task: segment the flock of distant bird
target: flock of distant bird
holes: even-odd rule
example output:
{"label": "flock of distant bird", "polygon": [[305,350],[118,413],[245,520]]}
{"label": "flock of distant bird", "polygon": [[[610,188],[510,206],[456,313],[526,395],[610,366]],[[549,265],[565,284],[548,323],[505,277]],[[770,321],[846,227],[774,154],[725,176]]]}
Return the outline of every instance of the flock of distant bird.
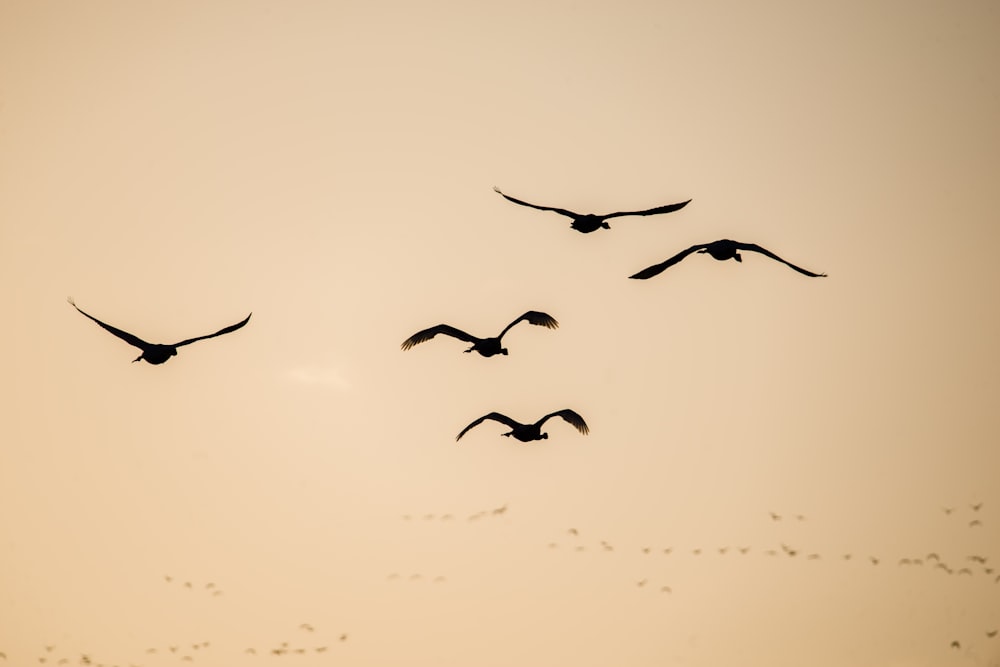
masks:
{"label": "flock of distant bird", "polygon": [[[485,357],[508,354],[508,349],[502,346],[502,337],[514,326],[522,321],[552,329],[558,328],[558,322],[549,314],[537,311],[528,311],[510,323],[495,337],[480,338],[450,325],[441,324],[419,331],[405,340],[401,346],[405,351],[442,333],[473,345],[464,352],[476,352]],[[655,276],[694,253],[707,253],[718,261],[733,259],[742,262],[740,251],[750,251],[759,253],[785,264],[796,271],[810,277],[823,277],[827,275],[812,272],[791,263],[759,245],[725,239],[689,247],[664,261],[633,274],[630,279],[647,279]],[[177,354],[177,348],[196,342],[236,331],[248,323],[252,313],[241,321],[210,334],[195,337],[171,344],[150,343],[132,334],[104,322],[80,309],[70,297],[69,303],[81,313],[112,334],[143,351],[133,362],[143,360],[155,365],[164,363]],[[548,418],[559,417],[584,434],[589,433],[589,428],[583,417],[571,409],[562,409],[545,415],[535,422],[528,424],[521,423],[499,412],[491,412],[473,421],[458,434],[457,441],[471,429],[486,420],[496,421],[510,428],[503,436],[513,437],[523,443],[549,438],[542,428]],[[590,233],[599,229],[610,229],[609,219],[618,217],[659,215],[677,211],[688,205],[690,200],[639,211],[622,211],[605,214],[582,214],[561,208],[537,205],[509,196],[494,186],[495,191],[508,200],[519,205],[545,211],[551,211],[572,219],[570,227],[582,233]]]}

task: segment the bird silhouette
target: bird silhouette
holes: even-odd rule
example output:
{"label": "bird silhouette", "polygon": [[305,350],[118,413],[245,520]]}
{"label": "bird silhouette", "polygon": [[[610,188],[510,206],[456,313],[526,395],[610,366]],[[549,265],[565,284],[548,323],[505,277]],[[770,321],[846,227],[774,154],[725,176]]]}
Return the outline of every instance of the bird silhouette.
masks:
{"label": "bird silhouette", "polygon": [[546,415],[532,424],[522,424],[498,412],[492,412],[477,419],[464,428],[456,437],[456,441],[460,440],[469,430],[488,419],[500,422],[510,427],[512,431],[501,434],[506,437],[512,436],[523,443],[548,438],[548,433],[541,433],[541,428],[549,418],[558,416],[573,426],[581,433],[585,435],[589,433],[589,428],[582,417],[572,409],[564,409]]}
{"label": "bird silhouette", "polygon": [[142,350],[142,354],[132,362],[143,360],[155,365],[164,363],[177,354],[177,348],[198,341],[218,336],[232,332],[245,326],[253,313],[240,322],[226,327],[214,333],[184,340],[173,344],[159,344],[149,343],[133,335],[101,321],[82,310],[75,303],[73,299],[69,297],[68,302],[82,314],[109,332],[133,346]]}
{"label": "bird silhouette", "polygon": [[501,339],[511,328],[523,320],[527,321],[531,324],[554,329],[558,327],[558,322],[548,314],[537,311],[528,311],[510,323],[496,337],[488,338],[479,338],[447,324],[441,324],[415,333],[401,344],[402,350],[407,350],[418,344],[434,338],[437,334],[444,334],[474,344],[464,352],[468,353],[475,351],[485,357],[490,357],[498,354],[507,355],[509,350],[501,346]]}
{"label": "bird silhouette", "polygon": [[629,277],[644,280],[656,276],[668,268],[678,263],[692,253],[707,253],[717,260],[721,261],[731,259],[742,262],[740,251],[751,251],[760,253],[777,261],[785,264],[791,268],[807,276],[814,277],[826,277],[826,274],[817,274],[792,264],[766,249],[756,244],[739,242],[726,239],[695,245],[678,253],[663,262],[649,267]]}
{"label": "bird silhouette", "polygon": [[615,217],[632,216],[646,216],[672,212],[680,209],[687,205],[691,200],[640,211],[610,213],[605,215],[575,213],[566,209],[536,205],[517,199],[505,194],[495,186],[494,191],[513,203],[545,211],[552,211],[568,217],[572,218],[571,228],[583,233],[589,233],[601,228],[610,229],[607,219]]}

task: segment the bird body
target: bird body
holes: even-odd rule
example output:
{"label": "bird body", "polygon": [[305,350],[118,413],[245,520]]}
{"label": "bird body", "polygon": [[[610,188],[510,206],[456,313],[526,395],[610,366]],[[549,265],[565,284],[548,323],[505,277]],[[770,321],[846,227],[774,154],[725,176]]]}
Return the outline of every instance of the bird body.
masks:
{"label": "bird body", "polygon": [[469,353],[474,351],[485,357],[490,357],[498,354],[507,355],[509,350],[502,346],[502,338],[513,326],[524,320],[533,325],[542,326],[552,329],[558,328],[558,322],[548,314],[538,311],[528,311],[507,325],[496,337],[482,338],[477,337],[447,324],[441,324],[415,333],[401,344],[402,350],[407,350],[418,344],[434,338],[437,334],[444,334],[472,344],[465,352]]}
{"label": "bird body", "polygon": [[582,417],[572,409],[564,409],[546,415],[532,424],[522,424],[498,412],[492,412],[477,419],[464,428],[456,437],[456,441],[460,440],[469,430],[486,420],[494,420],[509,426],[512,430],[501,435],[505,437],[513,437],[522,442],[529,442],[548,438],[548,434],[541,432],[541,428],[549,418],[558,416],[572,425],[581,433],[585,435],[589,433],[589,428]]}
{"label": "bird body", "polygon": [[566,209],[536,205],[515,198],[505,194],[494,186],[494,191],[513,203],[541,210],[552,211],[571,218],[572,222],[570,227],[582,233],[589,233],[601,228],[610,229],[607,219],[615,217],[630,216],[646,216],[672,212],[680,209],[687,205],[691,200],[640,211],[624,212],[616,212],[604,215],[575,213]]}
{"label": "bird body", "polygon": [[739,242],[727,239],[712,242],[694,245],[659,264],[651,266],[630,276],[630,278],[644,280],[656,276],[668,268],[678,263],[693,253],[706,253],[715,259],[720,261],[734,259],[738,262],[742,262],[740,251],[751,251],[759,253],[785,264],[796,271],[810,277],[826,277],[826,274],[820,274],[812,272],[792,264],[766,249],[756,244]]}
{"label": "bird body", "polygon": [[174,344],[159,344],[149,343],[129,333],[101,321],[82,310],[75,303],[71,297],[68,302],[82,314],[109,332],[133,346],[142,350],[142,354],[132,362],[144,360],[151,364],[158,365],[164,363],[177,354],[177,348],[198,341],[229,333],[245,326],[251,317],[252,313],[240,322],[226,327],[214,333],[184,340]]}

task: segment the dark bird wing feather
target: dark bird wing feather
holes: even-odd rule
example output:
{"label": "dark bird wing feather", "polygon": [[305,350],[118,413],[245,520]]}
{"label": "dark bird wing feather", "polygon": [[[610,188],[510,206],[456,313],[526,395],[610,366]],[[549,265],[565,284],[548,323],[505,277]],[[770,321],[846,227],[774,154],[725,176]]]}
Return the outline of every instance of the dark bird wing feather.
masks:
{"label": "dark bird wing feather", "polygon": [[812,272],[797,266],[787,261],[768,250],[758,245],[750,243],[737,243],[738,248],[744,250],[757,252],[778,261],[803,274],[812,277],[826,277],[826,274],[820,274]]}
{"label": "dark bird wing feather", "polygon": [[683,202],[672,204],[662,206],[642,211],[626,212],[616,212],[603,216],[605,219],[614,217],[629,216],[644,216],[660,214],[672,212],[680,209],[686,206],[692,199]]}
{"label": "dark bird wing feather", "polygon": [[403,342],[400,347],[405,351],[416,345],[431,339],[440,334],[444,334],[466,342],[477,343],[480,339],[454,327],[444,324],[439,325],[417,332]]}
{"label": "dark bird wing feather", "polygon": [[494,186],[494,191],[500,194],[506,199],[514,203],[524,206],[534,208],[539,210],[552,211],[571,218],[576,218],[581,217],[581,215],[565,209],[532,204],[515,198],[505,194],[500,190]]}
{"label": "dark bird wing feather", "polygon": [[680,252],[661,263],[646,268],[630,276],[631,279],[647,279],[656,276],[668,268],[678,263],[694,252],[706,248],[709,244],[698,244]]}
{"label": "dark bird wing feather", "polygon": [[68,298],[68,302],[82,314],[93,321],[106,330],[129,344],[145,351],[153,345],[141,339],[136,336],[101,321],[82,310],[77,306],[72,298]]}
{"label": "dark bird wing feather", "polygon": [[241,328],[247,324],[252,314],[251,313],[243,320],[235,324],[226,327],[214,333],[184,340],[173,345],[173,347],[180,347],[198,341],[218,336],[232,332]]}
{"label": "dark bird wing feather", "polygon": [[520,322],[524,320],[528,321],[532,325],[544,326],[551,329],[558,328],[558,322],[551,316],[543,312],[537,311],[528,311],[516,319],[508,325],[503,330],[497,338],[502,338],[507,332],[507,331]]}
{"label": "dark bird wing feather", "polygon": [[523,425],[508,417],[498,412],[492,412],[475,420],[468,425],[460,432],[456,438],[456,441],[460,440],[466,432],[488,419],[500,422],[514,429],[523,426]]}
{"label": "dark bird wing feather", "polygon": [[549,414],[540,419],[537,424],[540,428],[550,417],[560,417],[573,426],[581,433],[585,435],[589,433],[589,428],[582,416],[571,409],[564,409]]}

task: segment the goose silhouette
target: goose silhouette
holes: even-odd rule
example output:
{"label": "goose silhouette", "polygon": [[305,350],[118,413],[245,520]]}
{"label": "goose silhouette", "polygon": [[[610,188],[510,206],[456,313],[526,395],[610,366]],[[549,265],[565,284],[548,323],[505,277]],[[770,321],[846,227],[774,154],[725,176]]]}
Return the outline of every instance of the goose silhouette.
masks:
{"label": "goose silhouette", "polygon": [[589,433],[589,428],[582,417],[572,409],[564,409],[546,415],[532,424],[522,424],[498,412],[492,412],[477,419],[464,428],[456,437],[456,441],[460,440],[469,430],[486,420],[493,420],[506,425],[513,430],[502,434],[505,437],[513,437],[522,442],[529,442],[548,438],[548,433],[541,432],[541,428],[547,420],[553,417],[560,417],[573,426],[581,433],[585,435]]}
{"label": "goose silhouette", "polygon": [[695,245],[678,253],[663,262],[649,267],[630,276],[633,279],[648,279],[658,275],[668,268],[678,263],[693,253],[707,253],[715,259],[720,261],[734,259],[738,262],[742,262],[740,251],[750,251],[762,254],[786,265],[798,272],[810,277],[826,277],[826,274],[819,274],[806,270],[787,261],[770,251],[756,244],[739,242],[727,239]]}
{"label": "goose silhouette", "polygon": [[628,216],[644,216],[668,213],[678,210],[686,206],[691,200],[640,211],[616,212],[603,215],[591,214],[581,214],[566,209],[536,205],[510,196],[504,193],[495,186],[493,190],[509,201],[520,205],[546,211],[552,211],[571,218],[572,222],[569,227],[583,233],[589,233],[601,228],[610,229],[610,225],[606,222],[609,218]]}
{"label": "goose silhouette", "polygon": [[498,354],[507,355],[509,351],[501,345],[502,338],[512,327],[522,321],[526,321],[533,325],[543,326],[552,329],[558,328],[558,322],[551,316],[543,312],[535,311],[528,311],[507,325],[496,337],[486,338],[479,338],[447,324],[441,324],[415,333],[401,344],[402,350],[407,350],[418,344],[434,338],[437,334],[443,334],[474,344],[464,352],[468,353],[474,351],[485,357],[490,357]]}
{"label": "goose silhouette", "polygon": [[188,339],[172,344],[159,344],[149,343],[134,335],[101,321],[79,308],[73,299],[69,297],[68,302],[82,314],[109,332],[133,346],[142,350],[142,354],[132,362],[143,360],[155,365],[162,364],[177,354],[177,348],[202,340],[218,336],[232,332],[241,328],[247,324],[252,314],[248,315],[245,319],[235,324],[226,327],[214,333]]}

